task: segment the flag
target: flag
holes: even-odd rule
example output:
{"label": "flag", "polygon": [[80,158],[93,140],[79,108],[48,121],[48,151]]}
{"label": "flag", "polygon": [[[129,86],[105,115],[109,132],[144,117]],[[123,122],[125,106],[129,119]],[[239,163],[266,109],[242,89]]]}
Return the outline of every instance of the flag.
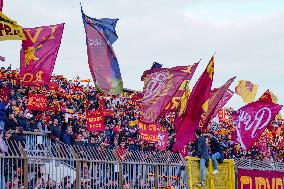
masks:
{"label": "flag", "polygon": [[221,109],[230,99],[233,95],[234,93],[232,90],[228,89],[223,96],[217,105],[215,109],[213,115],[212,113],[211,119],[214,118]]}
{"label": "flag", "polygon": [[16,21],[12,20],[5,15],[1,12],[0,13],[0,41],[7,40],[25,40],[25,36],[23,32],[23,28],[19,25],[18,25]]}
{"label": "flag", "polygon": [[257,102],[250,103],[245,106],[244,106],[237,111],[232,114],[232,116],[234,119],[236,125],[236,129],[237,139],[241,147],[245,150],[249,150],[250,148],[263,132],[275,117],[277,113],[281,110],[282,106],[280,105],[268,102],[264,102],[256,101]]}
{"label": "flag", "polygon": [[276,103],[278,102],[278,98],[274,93],[273,95],[272,91],[268,90],[267,91],[266,90],[258,100],[259,101],[267,102]]}
{"label": "flag", "polygon": [[111,45],[116,41],[118,37],[115,30],[116,24],[119,19],[108,19],[110,18],[97,19],[86,16],[82,10],[82,16],[85,29],[87,46],[88,60],[89,65],[92,76],[98,89],[109,94],[115,95],[123,93],[123,83],[117,58]]}
{"label": "flag", "polygon": [[0,57],[0,61],[5,62],[5,57],[1,56]]}
{"label": "flag", "polygon": [[203,107],[202,105],[202,107],[204,111],[202,115],[201,114],[201,119],[199,123],[199,127],[201,127],[204,129],[206,129],[209,122],[211,120],[215,110],[217,108],[218,104],[228,89],[229,87],[235,79],[237,77],[232,77],[234,78],[229,79],[224,85],[217,89],[214,89],[211,93],[209,98],[205,104]]}
{"label": "flag", "polygon": [[94,112],[90,111],[91,112],[87,112],[86,117],[86,123],[88,131],[92,132],[103,131],[105,130],[104,118],[102,113],[99,111]]}
{"label": "flag", "polygon": [[245,103],[250,103],[254,101],[257,91],[259,86],[249,81],[241,80],[238,83],[238,84],[235,89],[236,94],[238,94],[242,99]]}
{"label": "flag", "polygon": [[141,107],[142,112],[141,115],[141,121],[148,123],[154,123],[158,117],[165,108],[168,103],[176,92],[182,82],[186,78],[191,78],[198,64],[196,63],[191,66],[179,66],[158,72],[155,72],[151,74],[145,79],[144,83],[143,95]]}
{"label": "flag", "polygon": [[158,142],[158,133],[157,124],[155,123],[150,124],[144,123],[140,121],[141,122],[138,122],[139,131],[141,140],[151,142]]}
{"label": "flag", "polygon": [[45,111],[47,107],[47,99],[46,95],[40,94],[34,94],[30,93],[29,92],[28,97],[27,109],[32,110]]}
{"label": "flag", "polygon": [[49,83],[51,78],[57,56],[60,45],[64,27],[64,24],[56,24],[58,25],[45,26],[33,28],[27,28],[23,30],[27,39],[22,42],[22,47],[20,55],[20,75],[22,79],[22,84],[29,86],[41,86]]}
{"label": "flag", "polygon": [[205,106],[210,95],[213,78],[214,72],[214,56],[212,56],[212,57],[203,73],[199,79],[194,87],[190,96],[187,102],[185,113],[183,114],[179,125],[176,125],[177,129],[178,128],[176,136],[176,142],[174,146],[174,150],[176,151],[180,151],[189,141],[193,139],[195,131],[199,126],[199,122],[201,118],[201,115],[205,112],[204,110],[204,106]]}
{"label": "flag", "polygon": [[5,104],[9,103],[10,89],[8,86],[4,86],[0,87],[0,102],[4,103]]}
{"label": "flag", "polygon": [[3,0],[0,0],[0,12],[2,12],[3,6]]}

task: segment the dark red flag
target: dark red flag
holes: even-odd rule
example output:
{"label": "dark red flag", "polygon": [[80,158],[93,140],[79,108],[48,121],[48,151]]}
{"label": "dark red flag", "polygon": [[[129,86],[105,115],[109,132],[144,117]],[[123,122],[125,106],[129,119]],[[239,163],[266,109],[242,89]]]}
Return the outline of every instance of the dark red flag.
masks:
{"label": "dark red flag", "polygon": [[29,93],[28,96],[28,100],[27,109],[32,110],[34,110],[45,111],[47,106],[47,99],[46,95],[40,94],[35,94]]}
{"label": "dark red flag", "polygon": [[180,126],[178,126],[179,130],[177,131],[176,138],[176,142],[174,146],[174,150],[177,151],[181,151],[184,146],[191,140],[193,139],[195,130],[199,127],[199,123],[201,118],[201,116],[205,111],[204,112],[204,107],[210,95],[213,78],[214,72],[214,57],[213,55],[207,66],[205,70],[199,79],[194,87],[192,92],[187,103],[187,107],[185,112],[180,123]]}

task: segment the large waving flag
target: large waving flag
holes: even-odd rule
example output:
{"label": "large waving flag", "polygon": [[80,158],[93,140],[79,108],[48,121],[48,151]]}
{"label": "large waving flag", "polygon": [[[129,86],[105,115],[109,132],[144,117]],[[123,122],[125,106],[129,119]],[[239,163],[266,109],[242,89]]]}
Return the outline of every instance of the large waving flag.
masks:
{"label": "large waving flag", "polygon": [[249,150],[250,148],[263,132],[275,117],[277,113],[281,110],[282,106],[274,103],[257,101],[252,103],[248,104],[232,114],[236,124],[237,139],[241,147],[245,150]]}
{"label": "large waving flag", "polygon": [[235,89],[236,94],[238,94],[242,99],[245,103],[250,103],[254,101],[257,91],[259,86],[249,81],[241,80],[238,83],[238,84]]}
{"label": "large waving flag", "polygon": [[197,63],[190,66],[180,66],[152,73],[144,80],[144,85],[142,103],[142,108],[141,106],[142,112],[141,121],[147,123],[154,123],[158,117],[165,108],[185,78],[191,78],[193,75],[196,68],[198,64]]}
{"label": "large waving flag", "polygon": [[0,41],[7,40],[25,40],[25,36],[23,32],[23,28],[19,25],[18,25],[16,21],[12,20],[5,15],[0,11]]}
{"label": "large waving flag", "polygon": [[201,116],[200,123],[199,121],[199,126],[206,130],[207,126],[207,125],[212,118],[212,116],[214,113],[215,109],[216,109],[218,104],[230,86],[235,79],[237,77],[232,77],[234,78],[229,79],[224,85],[219,88],[212,91],[209,98],[205,104],[202,107],[204,111],[204,112]]}
{"label": "large waving flag", "polygon": [[86,16],[82,10],[82,16],[85,29],[88,57],[88,61],[91,73],[94,81],[99,90],[114,95],[123,93],[123,84],[119,66],[116,56],[112,47],[112,44],[116,41],[118,37],[115,30],[116,24],[119,19],[108,19],[110,18],[97,19]]}
{"label": "large waving flag", "polygon": [[211,119],[214,118],[221,109],[231,98],[234,94],[234,92],[232,90],[228,89],[223,96],[217,105],[215,109],[213,115],[212,113]]}
{"label": "large waving flag", "polygon": [[268,90],[267,91],[266,90],[258,100],[259,101],[267,102],[276,103],[278,102],[278,98],[272,91]]}
{"label": "large waving flag", "polygon": [[199,123],[201,118],[201,115],[205,112],[203,107],[206,106],[207,101],[210,95],[214,72],[214,57],[213,55],[207,66],[205,70],[199,79],[194,87],[187,103],[186,111],[182,117],[179,125],[176,125],[177,128],[176,141],[174,148],[175,151],[180,151],[189,141],[193,139],[195,130],[199,127]]}
{"label": "large waving flag", "polygon": [[30,86],[38,86],[48,84],[50,80],[54,67],[58,52],[61,42],[64,26],[64,24],[56,24],[58,25],[45,26],[33,28],[27,28],[23,30],[27,39],[22,42],[22,47],[20,55],[20,75],[22,79],[22,84]]}

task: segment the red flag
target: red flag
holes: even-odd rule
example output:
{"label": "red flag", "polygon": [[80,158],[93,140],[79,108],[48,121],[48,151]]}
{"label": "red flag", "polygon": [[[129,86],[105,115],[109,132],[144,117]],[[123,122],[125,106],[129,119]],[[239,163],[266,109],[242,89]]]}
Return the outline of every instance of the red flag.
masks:
{"label": "red flag", "polygon": [[0,100],[1,102],[6,104],[7,103],[9,102],[9,98],[10,88],[8,87],[1,87],[0,90]]}
{"label": "red flag", "polygon": [[207,127],[207,125],[211,119],[214,112],[218,105],[218,104],[224,95],[225,93],[236,77],[232,77],[234,78],[229,79],[224,85],[217,89],[215,89],[211,92],[210,97],[202,108],[203,108],[204,111],[202,115],[201,114],[201,119],[199,123],[199,126],[204,128],[205,130]]}
{"label": "red flag", "polygon": [[105,129],[104,119],[103,114],[102,114],[98,111],[94,112],[87,112],[86,121],[87,119],[87,125],[88,131],[95,131],[93,132],[100,131],[104,131]]}
{"label": "red flag", "polygon": [[142,140],[150,142],[158,142],[158,133],[157,124],[153,123],[155,124],[150,124],[144,123],[140,121],[139,121],[138,125],[139,127],[139,131],[141,139]]}
{"label": "red flag", "polygon": [[49,83],[54,67],[60,45],[64,27],[64,24],[57,24],[59,25],[45,26],[34,28],[28,28],[23,30],[27,39],[22,42],[21,56],[20,57],[20,75],[22,79],[22,83],[25,85],[38,85],[36,86],[47,84]]}
{"label": "red flag", "polygon": [[211,117],[212,118],[214,118],[221,109],[229,100],[233,95],[234,93],[232,90],[228,89],[225,93],[222,98],[217,105],[214,112]]}
{"label": "red flag", "polygon": [[257,100],[259,101],[266,102],[277,103],[278,99],[276,95],[275,95],[269,90],[267,90],[267,91],[262,94],[262,96]]}
{"label": "red flag", "polygon": [[241,147],[246,150],[249,150],[250,148],[263,132],[271,122],[279,111],[281,110],[282,106],[277,104],[266,102],[261,102],[258,101],[251,103],[244,106],[237,111],[232,114],[236,124],[237,139],[240,144]]}
{"label": "red flag", "polygon": [[53,82],[49,82],[48,86],[49,88],[49,90],[57,90],[59,87],[58,83]]}
{"label": "red flag", "polygon": [[28,100],[27,109],[32,110],[34,110],[45,111],[47,106],[47,99],[46,95],[40,94],[35,94],[29,93],[28,96]]}
{"label": "red flag", "polygon": [[154,123],[160,114],[165,108],[174,95],[185,78],[191,78],[198,64],[196,63],[191,66],[180,66],[168,69],[158,72],[151,73],[145,80],[145,83],[143,91],[142,108],[142,116],[141,121],[148,123]]}
{"label": "red flag", "polygon": [[2,13],[3,5],[3,0],[0,0],[0,10]]}
{"label": "red flag", "polygon": [[192,92],[187,103],[187,108],[183,116],[179,126],[176,128],[179,128],[176,135],[176,142],[174,146],[174,150],[176,151],[180,151],[189,141],[193,139],[195,131],[199,126],[199,122],[201,118],[201,116],[205,111],[204,112],[204,107],[210,95],[213,78],[214,72],[214,57],[213,55],[207,66],[205,70],[199,79],[194,87]]}

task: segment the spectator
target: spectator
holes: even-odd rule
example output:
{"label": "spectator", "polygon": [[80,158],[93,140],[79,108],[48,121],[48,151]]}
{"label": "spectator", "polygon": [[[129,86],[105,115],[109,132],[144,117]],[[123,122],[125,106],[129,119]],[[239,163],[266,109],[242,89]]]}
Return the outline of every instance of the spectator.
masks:
{"label": "spectator", "polygon": [[21,127],[17,127],[15,134],[14,133],[11,137],[11,140],[18,142],[21,142],[19,143],[24,144],[26,140],[24,135],[23,134],[23,128]]}
{"label": "spectator", "polygon": [[17,118],[15,118],[13,113],[9,114],[9,116],[7,120],[6,118],[5,125],[5,130],[14,130],[18,127],[18,123],[16,119]]}
{"label": "spectator", "polygon": [[69,145],[73,145],[75,141],[74,138],[73,131],[71,126],[68,126],[67,128],[67,132],[64,133],[63,137],[63,141],[64,143]]}
{"label": "spectator", "polygon": [[224,158],[224,154],[220,144],[215,136],[214,137],[214,133],[215,132],[211,131],[209,133],[210,139],[210,143],[209,141],[211,153],[211,157],[213,164],[213,169],[214,167],[213,173],[214,175],[218,173],[218,167],[217,160],[221,163],[223,162]]}
{"label": "spectator", "polygon": [[61,127],[60,127],[58,119],[54,119],[53,124],[50,126],[49,130],[50,128],[52,138],[56,140],[57,141],[61,140],[62,134]]}

